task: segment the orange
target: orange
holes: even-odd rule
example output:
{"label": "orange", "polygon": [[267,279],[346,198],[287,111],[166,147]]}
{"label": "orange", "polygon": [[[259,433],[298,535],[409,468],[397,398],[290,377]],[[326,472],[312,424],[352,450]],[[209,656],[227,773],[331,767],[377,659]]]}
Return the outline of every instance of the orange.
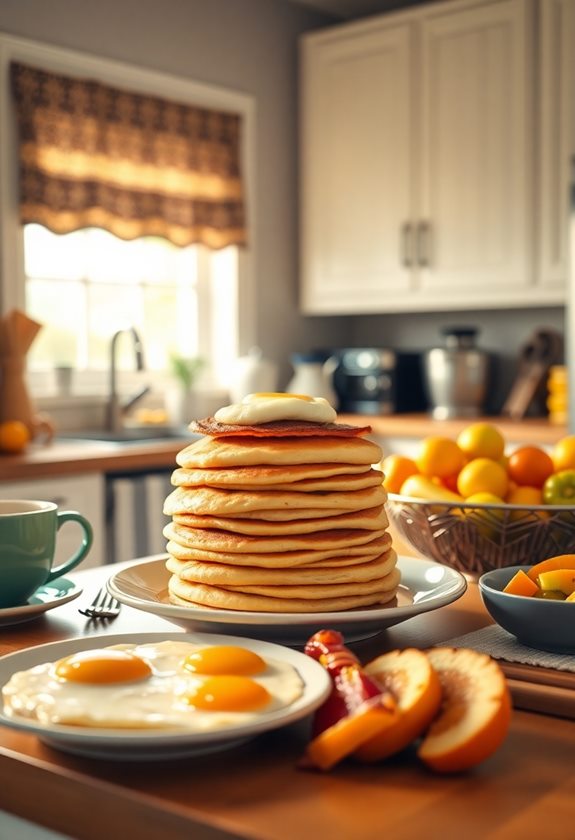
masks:
{"label": "orange", "polygon": [[362,761],[371,762],[381,760],[404,749],[428,727],[439,711],[442,695],[440,682],[425,653],[417,649],[408,648],[383,654],[365,666],[365,671],[382,689],[391,693],[397,704],[397,716],[388,729],[375,736],[361,746],[354,755]]}
{"label": "orange", "polygon": [[551,557],[543,560],[532,566],[527,573],[530,578],[536,581],[539,574],[552,570],[567,569],[575,569],[575,554],[564,554]]}
{"label": "orange", "polygon": [[446,478],[457,474],[465,463],[465,456],[454,440],[440,436],[431,436],[423,439],[416,461],[419,472],[425,476],[430,477]]}
{"label": "orange", "polygon": [[550,518],[548,512],[544,511],[533,511],[527,512],[528,507],[544,505],[542,490],[541,488],[524,485],[520,486],[513,484],[508,493],[506,500],[507,504],[520,505],[525,509],[521,510],[511,511],[510,516],[510,520],[532,519],[535,517],[542,519]]}
{"label": "orange", "polygon": [[417,474],[418,470],[417,466],[414,460],[399,454],[390,454],[384,458],[381,464],[381,468],[384,475],[383,486],[387,491],[395,494],[399,494],[403,483],[411,475]]}
{"label": "orange", "polygon": [[554,471],[554,464],[552,458],[545,450],[535,446],[522,446],[511,453],[508,460],[507,469],[510,479],[520,486],[542,487],[546,480]]}
{"label": "orange", "polygon": [[486,458],[476,458],[466,464],[459,473],[457,484],[458,491],[465,499],[478,493],[489,493],[502,499],[506,496],[509,482],[506,470],[499,462]]}
{"label": "orange", "polygon": [[569,435],[558,441],[552,449],[551,456],[554,466],[554,472],[558,472],[567,469],[575,469],[575,435]]}
{"label": "orange", "polygon": [[0,423],[0,451],[12,453],[19,453],[25,450],[30,440],[31,436],[27,426],[22,422],[18,420],[8,420]]}
{"label": "orange", "polygon": [[476,422],[464,428],[457,438],[457,443],[459,447],[465,454],[469,460],[480,457],[486,457],[495,460],[499,460],[504,454],[505,441],[503,436],[499,430],[492,424],[485,422]]}
{"label": "orange", "polygon": [[432,769],[439,772],[450,773],[465,770],[478,764],[493,754],[502,744],[508,732],[511,716],[511,700],[505,677],[499,665],[486,654],[464,648],[456,649],[444,647],[427,650],[427,655],[440,680],[443,695],[441,710],[431,725],[417,751],[419,758]]}

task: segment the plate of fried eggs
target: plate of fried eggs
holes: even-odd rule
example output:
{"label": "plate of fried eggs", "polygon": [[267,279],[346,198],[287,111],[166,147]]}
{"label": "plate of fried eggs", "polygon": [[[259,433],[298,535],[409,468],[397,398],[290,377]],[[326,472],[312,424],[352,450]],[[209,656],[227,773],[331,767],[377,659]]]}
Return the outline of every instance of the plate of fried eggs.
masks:
{"label": "plate of fried eggs", "polygon": [[1,725],[36,734],[45,744],[66,752],[94,758],[125,760],[146,760],[187,757],[230,747],[266,731],[285,726],[310,714],[327,698],[332,685],[325,669],[305,654],[277,644],[234,636],[158,632],[146,634],[103,635],[44,644],[0,657],[0,683],[2,694]]}

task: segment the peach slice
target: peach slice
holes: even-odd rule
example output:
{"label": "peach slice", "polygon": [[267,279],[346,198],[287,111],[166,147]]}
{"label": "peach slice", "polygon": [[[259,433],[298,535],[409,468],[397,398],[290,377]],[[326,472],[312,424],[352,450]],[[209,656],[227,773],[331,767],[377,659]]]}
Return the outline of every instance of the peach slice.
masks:
{"label": "peach slice", "polygon": [[503,589],[503,592],[511,594],[526,596],[532,596],[539,592],[539,588],[536,582],[529,577],[523,570],[519,570],[510,580]]}
{"label": "peach slice", "polygon": [[532,580],[536,581],[538,576],[543,572],[562,569],[575,569],[575,554],[564,554],[548,558],[530,567],[527,573]]}
{"label": "peach slice", "polygon": [[487,655],[469,649],[435,648],[426,652],[432,666],[437,673],[442,687],[443,697],[441,710],[425,735],[417,751],[419,758],[429,767],[437,772],[448,773],[465,770],[483,761],[493,754],[503,742],[508,732],[511,715],[511,700],[505,677],[498,664]]}
{"label": "peach slice", "polygon": [[540,588],[545,591],[549,590],[561,592],[568,596],[575,591],[575,570],[560,568],[562,569],[551,570],[539,573],[538,582]]}
{"label": "peach slice", "polygon": [[364,670],[383,689],[389,691],[396,701],[397,717],[388,728],[372,738],[355,751],[354,756],[364,762],[379,761],[404,749],[426,729],[439,711],[441,700],[441,687],[439,679],[425,653],[416,649],[409,648],[390,652],[380,656],[365,666]]}

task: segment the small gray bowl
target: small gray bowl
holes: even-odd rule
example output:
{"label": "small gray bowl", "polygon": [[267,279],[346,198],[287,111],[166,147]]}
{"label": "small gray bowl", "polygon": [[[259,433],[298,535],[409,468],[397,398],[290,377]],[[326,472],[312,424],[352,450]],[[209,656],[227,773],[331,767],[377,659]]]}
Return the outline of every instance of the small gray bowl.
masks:
{"label": "small gray bowl", "polygon": [[478,581],[481,596],[486,608],[494,620],[507,631],[516,637],[519,642],[531,648],[558,653],[575,654],[575,603],[510,594],[502,591],[505,586],[520,568],[527,573],[530,566],[518,565],[494,570],[484,573]]}

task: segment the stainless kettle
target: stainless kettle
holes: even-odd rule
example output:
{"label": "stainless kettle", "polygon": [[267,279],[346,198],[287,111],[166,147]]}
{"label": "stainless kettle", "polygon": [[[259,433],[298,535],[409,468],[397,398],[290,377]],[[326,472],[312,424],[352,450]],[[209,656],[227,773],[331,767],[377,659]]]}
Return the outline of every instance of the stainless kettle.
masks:
{"label": "stainless kettle", "polygon": [[444,419],[456,417],[476,417],[482,414],[487,393],[489,376],[489,354],[476,346],[477,327],[446,327],[441,331],[444,338],[444,347],[433,348],[425,352],[423,357],[424,383],[434,419]]}

